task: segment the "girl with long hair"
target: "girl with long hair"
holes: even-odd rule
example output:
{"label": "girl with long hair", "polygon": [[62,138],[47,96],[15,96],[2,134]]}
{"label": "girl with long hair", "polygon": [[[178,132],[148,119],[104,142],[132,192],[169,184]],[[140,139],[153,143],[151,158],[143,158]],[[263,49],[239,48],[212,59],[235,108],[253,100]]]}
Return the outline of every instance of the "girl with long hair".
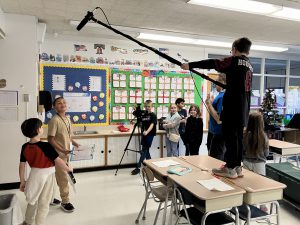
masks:
{"label": "girl with long hair", "polygon": [[[247,169],[259,174],[265,176],[266,172],[265,165],[266,165],[267,157],[269,153],[269,142],[267,137],[264,131],[264,124],[262,114],[258,112],[250,113],[248,123],[246,130],[244,134],[243,142],[244,146],[244,155],[243,166]],[[260,205],[260,209],[267,212],[268,208],[264,205]]]}

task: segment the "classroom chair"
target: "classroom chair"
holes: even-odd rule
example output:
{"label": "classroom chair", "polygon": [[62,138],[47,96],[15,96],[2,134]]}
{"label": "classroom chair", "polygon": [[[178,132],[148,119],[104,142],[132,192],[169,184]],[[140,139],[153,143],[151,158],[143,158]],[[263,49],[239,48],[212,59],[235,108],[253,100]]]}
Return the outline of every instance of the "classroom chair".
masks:
{"label": "classroom chair", "polygon": [[166,202],[167,191],[169,191],[168,196],[168,200],[170,200],[171,202],[173,192],[160,182],[156,180],[153,173],[148,167],[144,166],[142,169],[142,175],[145,191],[145,199],[141,209],[135,222],[136,224],[139,223],[139,220],[142,213],[143,213],[143,215],[142,219],[145,220],[146,218],[146,211],[147,203],[148,199],[152,199],[156,202],[159,203],[154,222],[154,225],[156,225],[157,220],[161,209],[161,205]]}
{"label": "classroom chair", "polygon": [[[231,217],[228,213],[226,213],[222,210],[204,213],[200,210],[202,206],[199,206],[196,198],[191,195],[183,189],[178,187],[174,187],[173,201],[175,208],[175,212],[177,219],[175,225],[178,225],[182,217],[186,219],[188,225],[238,225],[238,213],[236,207],[232,208],[237,212],[235,219]],[[169,224],[172,224],[172,217],[170,216]],[[171,213],[172,211],[173,204],[171,204]]]}

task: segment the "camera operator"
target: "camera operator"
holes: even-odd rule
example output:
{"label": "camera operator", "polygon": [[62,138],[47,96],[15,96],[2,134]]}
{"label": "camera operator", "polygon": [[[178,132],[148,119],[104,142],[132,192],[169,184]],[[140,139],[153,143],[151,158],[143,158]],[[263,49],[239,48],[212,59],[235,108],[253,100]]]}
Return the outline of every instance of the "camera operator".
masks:
{"label": "camera operator", "polygon": [[151,111],[153,105],[151,100],[146,100],[144,104],[145,111],[137,112],[136,115],[139,122],[139,115],[137,114],[141,114],[142,132],[142,137],[141,141],[142,149],[140,153],[140,158],[136,168],[131,172],[131,175],[135,175],[139,173],[140,171],[141,163],[146,159],[151,159],[150,153],[149,150],[151,146],[154,136],[156,136],[156,129],[157,119],[156,115],[152,112]]}

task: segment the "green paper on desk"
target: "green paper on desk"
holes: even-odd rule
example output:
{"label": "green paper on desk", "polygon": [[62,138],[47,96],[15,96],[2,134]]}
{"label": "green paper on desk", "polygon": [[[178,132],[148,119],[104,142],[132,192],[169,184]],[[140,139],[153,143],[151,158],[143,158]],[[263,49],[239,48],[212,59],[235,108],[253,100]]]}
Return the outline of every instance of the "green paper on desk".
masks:
{"label": "green paper on desk", "polygon": [[167,172],[171,174],[176,174],[180,176],[181,176],[188,173],[192,171],[192,169],[191,168],[179,165],[174,167],[173,167],[168,170]]}

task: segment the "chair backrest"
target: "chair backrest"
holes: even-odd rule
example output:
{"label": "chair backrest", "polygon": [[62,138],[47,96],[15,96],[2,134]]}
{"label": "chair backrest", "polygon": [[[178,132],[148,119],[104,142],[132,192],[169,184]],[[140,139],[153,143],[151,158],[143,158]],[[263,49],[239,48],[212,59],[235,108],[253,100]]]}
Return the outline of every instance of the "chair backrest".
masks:
{"label": "chair backrest", "polygon": [[[146,192],[150,192],[154,201],[159,202],[164,201],[165,197],[166,197],[167,187],[164,185],[154,185],[157,184],[157,181],[155,181],[154,175],[150,168],[149,168],[145,166],[142,168],[142,172],[143,180]],[[160,183],[159,181],[158,183]]]}

